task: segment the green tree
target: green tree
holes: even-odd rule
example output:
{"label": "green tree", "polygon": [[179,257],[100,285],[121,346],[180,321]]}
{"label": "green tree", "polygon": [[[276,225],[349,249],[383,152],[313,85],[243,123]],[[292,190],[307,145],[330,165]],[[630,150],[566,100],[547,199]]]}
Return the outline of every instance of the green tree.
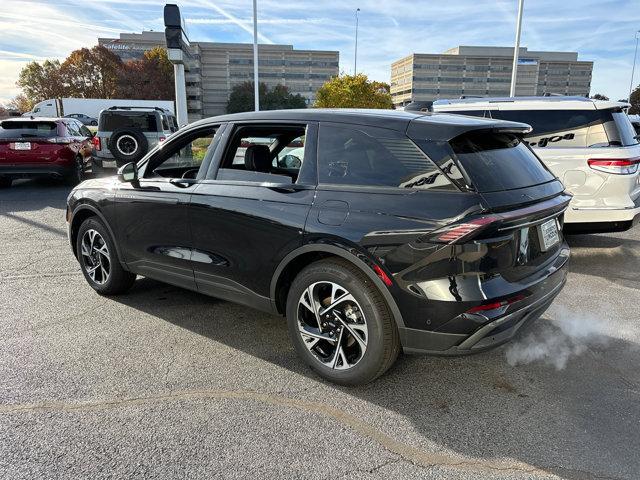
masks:
{"label": "green tree", "polygon": [[47,60],[41,63],[33,61],[27,64],[21,71],[16,84],[21,88],[24,95],[30,103],[36,103],[45,99],[61,97],[66,96],[67,90],[62,80],[60,60]]}
{"label": "green tree", "polygon": [[66,87],[66,94],[71,97],[84,98],[114,98],[118,91],[118,79],[123,66],[121,59],[103,46],[96,46],[90,49],[84,48],[73,51],[62,64],[60,69],[61,79]]}
{"label": "green tree", "polygon": [[125,98],[149,100],[173,100],[175,95],[173,66],[168,59],[166,50],[160,46],[145,52],[143,58],[125,63],[119,74],[118,98]]}
{"label": "green tree", "polygon": [[389,85],[382,82],[370,81],[366,75],[361,74],[355,75],[344,75],[335,77],[328,81],[318,90],[314,107],[321,108],[359,108],[390,109],[394,107],[391,98]]}
{"label": "green tree", "polygon": [[631,106],[628,113],[633,114],[639,114],[640,112],[640,84],[639,86],[635,88],[631,94],[629,100],[629,104],[630,102]]}
{"label": "green tree", "polygon": [[591,99],[600,100],[609,100],[609,97],[606,96],[602,94],[597,93],[590,97]]}
{"label": "green tree", "polygon": [[[277,85],[271,89],[266,84],[261,82],[258,87],[259,89],[260,109],[263,110],[306,108],[306,100],[299,94],[291,94],[285,85]],[[227,113],[234,113],[250,111],[254,110],[254,83],[249,81],[234,86],[231,91],[229,99],[227,103]]]}

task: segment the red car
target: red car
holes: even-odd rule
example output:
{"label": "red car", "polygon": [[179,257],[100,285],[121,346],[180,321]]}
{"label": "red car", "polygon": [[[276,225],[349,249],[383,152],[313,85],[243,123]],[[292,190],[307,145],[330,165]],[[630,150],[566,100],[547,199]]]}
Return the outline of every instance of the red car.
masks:
{"label": "red car", "polygon": [[27,118],[21,117],[0,121],[0,187],[9,187],[14,179],[48,176],[62,178],[74,185],[83,180],[85,168],[91,157],[92,133],[79,121],[69,118]]}

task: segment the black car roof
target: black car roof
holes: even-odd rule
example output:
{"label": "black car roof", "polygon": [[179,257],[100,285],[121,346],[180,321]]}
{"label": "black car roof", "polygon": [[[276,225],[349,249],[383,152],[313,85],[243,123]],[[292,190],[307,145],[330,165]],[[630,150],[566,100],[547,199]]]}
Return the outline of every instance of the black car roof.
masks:
{"label": "black car roof", "polygon": [[236,113],[207,118],[191,124],[189,128],[225,122],[268,121],[303,121],[344,123],[385,128],[405,132],[412,138],[425,138],[435,140],[448,140],[468,131],[479,129],[489,129],[510,130],[523,133],[531,129],[528,125],[520,123],[476,117],[471,117],[446,113],[410,112],[395,110],[358,109],[320,109],[310,108],[304,109],[278,110]]}

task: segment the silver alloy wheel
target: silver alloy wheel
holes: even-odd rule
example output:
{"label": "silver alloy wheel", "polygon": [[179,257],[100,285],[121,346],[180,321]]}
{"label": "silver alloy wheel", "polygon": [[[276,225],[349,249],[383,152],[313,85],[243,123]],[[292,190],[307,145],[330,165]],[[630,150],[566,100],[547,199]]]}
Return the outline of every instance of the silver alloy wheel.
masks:
{"label": "silver alloy wheel", "polygon": [[366,351],[368,339],[368,329],[364,312],[354,297],[343,287],[333,282],[324,281],[311,284],[303,293],[299,299],[297,315],[298,329],[306,348],[311,352],[318,361],[327,367],[338,370],[345,370],[353,367],[362,359]]}
{"label": "silver alloy wheel", "polygon": [[101,285],[107,282],[109,278],[111,262],[108,247],[103,237],[95,229],[89,229],[84,233],[81,244],[81,254],[83,258],[83,266],[87,274],[96,284]]}
{"label": "silver alloy wheel", "polygon": [[127,156],[132,155],[137,151],[138,147],[138,143],[136,139],[130,135],[126,134],[119,137],[116,142],[116,147],[120,153]]}

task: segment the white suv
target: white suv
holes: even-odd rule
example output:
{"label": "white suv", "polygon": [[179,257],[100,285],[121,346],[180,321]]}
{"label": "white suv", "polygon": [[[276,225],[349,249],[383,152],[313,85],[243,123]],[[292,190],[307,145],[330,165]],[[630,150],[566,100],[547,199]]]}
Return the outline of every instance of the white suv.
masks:
{"label": "white suv", "polygon": [[593,100],[582,97],[555,97],[477,98],[454,100],[439,100],[433,103],[433,111],[487,117],[522,122],[530,125],[533,129],[525,138],[535,152],[573,195],[570,206],[565,215],[565,224],[569,230],[589,232],[627,231],[640,217],[640,178],[638,174],[640,159],[640,145],[634,129],[625,111],[629,107],[628,103]]}

